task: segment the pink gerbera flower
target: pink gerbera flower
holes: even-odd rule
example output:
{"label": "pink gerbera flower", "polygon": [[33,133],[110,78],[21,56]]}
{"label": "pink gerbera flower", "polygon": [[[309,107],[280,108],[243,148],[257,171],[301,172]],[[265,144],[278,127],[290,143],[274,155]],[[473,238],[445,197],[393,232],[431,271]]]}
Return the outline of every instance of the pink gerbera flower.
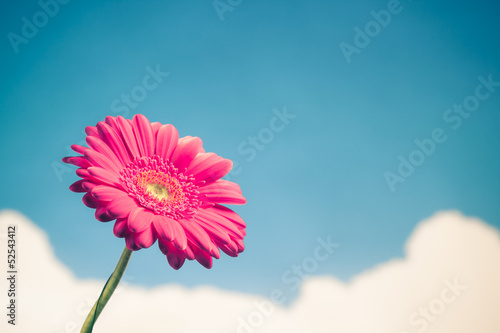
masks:
{"label": "pink gerbera flower", "polygon": [[212,267],[212,257],[219,259],[221,250],[230,256],[236,256],[244,250],[245,223],[239,215],[221,204],[243,204],[247,201],[242,195],[241,189],[236,183],[221,179],[232,169],[232,162],[215,154],[204,152],[201,138],[188,136],[179,139],[178,130],[171,124],[150,123],[144,115],[138,114],[131,120],[118,116],[117,118],[109,116],[94,127],[90,126],[86,128],[88,148],[74,144],[71,149],[84,156],[66,157],[62,161],[79,166],[75,173],[82,179],[69,186],[73,192],[87,192],[83,197],[84,204],[95,209],[96,219],[103,222],[115,220],[113,232],[117,237],[125,238],[127,248],[133,251],[152,246],[157,240],[161,251],[165,254],[170,265],[178,270],[186,260],[196,260],[208,269]]}

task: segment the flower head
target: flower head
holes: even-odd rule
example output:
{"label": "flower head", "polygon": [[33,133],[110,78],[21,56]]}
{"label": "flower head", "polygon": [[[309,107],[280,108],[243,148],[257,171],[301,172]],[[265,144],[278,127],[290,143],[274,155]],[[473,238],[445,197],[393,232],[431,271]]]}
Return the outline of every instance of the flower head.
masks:
{"label": "flower head", "polygon": [[66,157],[62,161],[78,166],[76,173],[82,179],[70,185],[70,191],[87,193],[83,196],[84,205],[95,209],[96,219],[103,222],[116,220],[113,229],[116,236],[125,239],[127,247],[132,250],[151,247],[157,240],[160,249],[166,256],[169,263],[174,269],[179,269],[186,260],[196,260],[209,269],[212,265],[212,257],[219,259],[221,250],[230,256],[236,256],[244,250],[245,223],[239,215],[221,204],[243,204],[247,201],[242,195],[241,189],[236,183],[221,179],[232,169],[232,162],[215,154],[205,152],[200,138],[188,136],[180,138],[176,128],[170,124],[150,123],[144,115],[138,114],[131,120],[118,116],[117,118],[109,116],[94,127],[90,126],[86,128],[88,148],[74,144],[71,148],[82,156]]}

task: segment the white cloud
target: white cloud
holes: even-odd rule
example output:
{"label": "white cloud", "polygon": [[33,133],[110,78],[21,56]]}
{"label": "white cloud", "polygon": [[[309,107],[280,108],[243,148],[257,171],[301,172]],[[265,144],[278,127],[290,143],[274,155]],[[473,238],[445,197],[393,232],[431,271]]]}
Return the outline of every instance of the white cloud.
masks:
{"label": "white cloud", "polygon": [[[128,285],[117,291],[97,322],[94,332],[215,332],[274,333],[278,332],[403,333],[423,332],[434,333],[500,333],[500,239],[497,231],[479,220],[465,217],[455,212],[444,212],[436,215],[418,225],[406,244],[406,258],[391,260],[361,274],[346,284],[331,276],[309,278],[303,282],[299,297],[289,308],[275,305],[264,298],[250,294],[236,293],[209,287],[189,289],[174,284],[151,289]],[[0,279],[0,300],[3,308],[0,325],[0,332],[53,333],[78,332],[93,302],[100,292],[105,281],[78,280],[73,273],[56,259],[45,233],[19,213],[12,211],[2,211],[0,215],[0,224],[3,233],[6,224],[16,224],[18,228],[18,249],[20,253],[16,326],[8,325],[6,313],[8,281],[4,278]],[[5,245],[1,244],[1,251],[6,254]]]}

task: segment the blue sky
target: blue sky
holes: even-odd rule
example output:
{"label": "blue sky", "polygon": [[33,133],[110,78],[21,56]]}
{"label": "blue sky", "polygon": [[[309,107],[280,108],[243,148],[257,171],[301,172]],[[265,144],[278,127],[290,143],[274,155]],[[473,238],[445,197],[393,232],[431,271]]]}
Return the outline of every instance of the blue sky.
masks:
{"label": "blue sky", "polygon": [[[437,4],[418,1],[336,1],[222,1],[236,4],[219,16],[211,1],[69,1],[38,27],[38,33],[19,44],[11,42],[14,33],[22,39],[24,21],[43,20],[40,4],[32,0],[5,4],[0,25],[2,33],[0,99],[1,110],[0,137],[1,154],[0,208],[18,209],[48,232],[57,256],[81,278],[108,278],[125,243],[112,235],[112,225],[96,222],[92,210],[81,204],[81,195],[68,191],[68,186],[77,179],[73,169],[60,169],[68,146],[84,140],[83,129],[111,115],[143,113],[152,121],[175,124],[182,135],[201,136],[207,149],[239,163],[230,179],[240,184],[249,203],[236,209],[248,223],[246,250],[238,259],[222,257],[210,271],[191,261],[178,271],[172,270],[156,246],[134,253],[127,274],[134,283],[147,286],[173,282],[191,286],[209,284],[234,290],[262,293],[283,285],[282,274],[313,253],[318,237],[330,237],[341,245],[332,258],[320,264],[314,274],[331,274],[345,279],[391,258],[403,256],[403,244],[417,223],[439,210],[456,209],[500,227],[500,161],[498,150],[500,143],[500,87],[480,88],[484,100],[473,97],[482,81],[478,77],[500,82],[498,5],[489,2],[443,1]],[[355,47],[356,26],[363,30],[374,18],[371,12],[385,10],[396,7],[389,23],[372,33],[369,44],[352,54],[349,63],[340,46],[343,42]],[[401,156],[406,159],[424,156],[424,161],[402,182],[394,184],[394,192],[386,180],[386,172],[397,174]],[[141,90],[144,77],[157,68],[162,73],[156,85],[127,109],[121,97]],[[447,110],[466,101],[480,101],[455,130]],[[446,138],[427,156],[419,153],[415,140],[428,140],[437,128]],[[291,116],[280,130],[267,137],[274,116],[285,111]],[[260,137],[265,141],[260,150],[252,148],[249,137]]]}

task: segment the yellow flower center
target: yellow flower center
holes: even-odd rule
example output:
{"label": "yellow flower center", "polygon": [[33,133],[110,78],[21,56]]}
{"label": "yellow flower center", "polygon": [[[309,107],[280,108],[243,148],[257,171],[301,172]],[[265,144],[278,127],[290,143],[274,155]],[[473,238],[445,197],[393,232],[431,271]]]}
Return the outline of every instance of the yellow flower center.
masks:
{"label": "yellow flower center", "polygon": [[158,183],[148,183],[146,186],[147,191],[160,200],[164,199],[167,200],[169,199],[171,195],[166,187]]}

